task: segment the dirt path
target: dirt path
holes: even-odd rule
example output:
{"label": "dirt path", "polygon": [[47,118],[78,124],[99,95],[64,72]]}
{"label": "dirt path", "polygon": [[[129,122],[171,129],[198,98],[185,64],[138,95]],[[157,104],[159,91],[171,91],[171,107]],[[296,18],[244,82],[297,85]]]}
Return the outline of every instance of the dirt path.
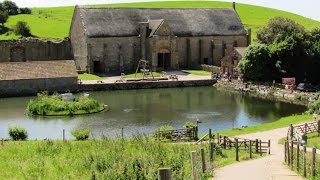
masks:
{"label": "dirt path", "polygon": [[261,158],[254,160],[236,163],[216,170],[215,172],[214,179],[220,180],[303,180],[303,178],[298,175],[283,164],[284,160],[284,149],[283,145],[278,144],[279,139],[286,137],[287,132],[288,128],[282,128],[268,131],[236,136],[239,137],[251,139],[254,138],[265,140],[271,139],[271,155]]}

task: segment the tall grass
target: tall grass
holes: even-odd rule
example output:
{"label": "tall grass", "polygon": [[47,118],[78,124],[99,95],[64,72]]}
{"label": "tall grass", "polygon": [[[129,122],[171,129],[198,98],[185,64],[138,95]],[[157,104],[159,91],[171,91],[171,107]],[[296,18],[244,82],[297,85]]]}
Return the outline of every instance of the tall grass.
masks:
{"label": "tall grass", "polygon": [[[211,169],[205,173],[201,173],[200,149],[201,145],[189,144],[180,144],[160,143],[149,137],[137,136],[130,139],[112,139],[104,138],[99,140],[81,141],[28,141],[16,142],[12,141],[6,142],[0,149],[0,160],[1,178],[6,179],[103,179],[157,179],[157,169],[163,167],[170,167],[172,170],[172,179],[178,180],[191,179],[192,174],[191,159],[191,150],[197,150],[197,156],[199,179],[210,179]],[[221,155],[216,155],[214,167],[220,167],[235,162],[235,154],[234,150],[223,150]],[[240,157],[244,160],[248,159],[248,153],[241,152]],[[206,160],[209,161],[208,146],[205,144]]]}

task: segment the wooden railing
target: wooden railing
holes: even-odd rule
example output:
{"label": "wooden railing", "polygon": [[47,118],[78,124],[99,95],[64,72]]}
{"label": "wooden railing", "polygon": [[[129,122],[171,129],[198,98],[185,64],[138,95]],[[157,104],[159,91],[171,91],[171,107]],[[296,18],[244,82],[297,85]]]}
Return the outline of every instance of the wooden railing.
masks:
{"label": "wooden railing", "polygon": [[292,141],[295,143],[300,144],[302,145],[307,143],[307,134],[317,132],[320,134],[320,120],[312,122],[308,123],[307,123],[300,125],[294,126],[291,124],[288,130],[287,139],[288,140]]}
{"label": "wooden railing", "polygon": [[191,140],[198,140],[198,127],[196,126],[194,127],[181,129],[169,130],[162,131],[158,131],[157,136],[159,140],[175,140],[173,141],[182,140],[186,140],[184,139]]}

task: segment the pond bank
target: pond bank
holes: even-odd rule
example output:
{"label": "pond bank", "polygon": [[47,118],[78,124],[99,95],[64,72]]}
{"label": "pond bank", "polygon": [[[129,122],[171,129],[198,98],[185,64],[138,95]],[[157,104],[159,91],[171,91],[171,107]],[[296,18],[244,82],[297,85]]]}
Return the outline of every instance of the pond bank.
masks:
{"label": "pond bank", "polygon": [[237,81],[233,80],[232,82],[227,82],[218,80],[214,85],[217,89],[225,90],[237,93],[246,93],[251,95],[249,96],[254,96],[266,99],[275,100],[290,103],[307,106],[310,102],[313,102],[317,100],[320,100],[320,93],[303,92],[297,91],[293,91],[285,89],[283,85],[279,84],[272,85],[271,83],[260,83],[247,82],[243,84],[243,89],[244,90],[239,90],[239,89],[242,85],[239,85]]}

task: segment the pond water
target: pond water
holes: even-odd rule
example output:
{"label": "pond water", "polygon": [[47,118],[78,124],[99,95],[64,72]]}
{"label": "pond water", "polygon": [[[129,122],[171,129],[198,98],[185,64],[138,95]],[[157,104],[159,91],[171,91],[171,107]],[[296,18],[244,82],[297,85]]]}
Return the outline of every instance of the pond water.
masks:
{"label": "pond water", "polygon": [[0,138],[8,138],[8,127],[11,125],[18,125],[26,128],[29,134],[29,139],[42,139],[46,138],[55,139],[62,139],[62,130],[65,129],[67,138],[72,138],[70,131],[75,128],[84,127],[88,127],[92,129],[94,136],[106,135],[114,137],[121,134],[121,128],[124,128],[124,132],[125,136],[130,136],[138,132],[149,134],[158,128],[162,125],[170,125],[176,128],[182,128],[184,123],[188,120],[195,122],[198,118],[201,122],[199,129],[200,133],[206,133],[210,127],[214,131],[239,127],[259,124],[275,120],[281,117],[305,111],[307,107],[280,102],[276,102],[252,97],[242,94],[219,91],[212,87],[199,87],[195,88],[181,88],[159,89],[135,90],[94,92],[90,92],[90,96],[110,106],[110,111],[88,115],[68,117],[28,117],[24,113],[27,104],[32,97],[6,98],[0,99]]}

